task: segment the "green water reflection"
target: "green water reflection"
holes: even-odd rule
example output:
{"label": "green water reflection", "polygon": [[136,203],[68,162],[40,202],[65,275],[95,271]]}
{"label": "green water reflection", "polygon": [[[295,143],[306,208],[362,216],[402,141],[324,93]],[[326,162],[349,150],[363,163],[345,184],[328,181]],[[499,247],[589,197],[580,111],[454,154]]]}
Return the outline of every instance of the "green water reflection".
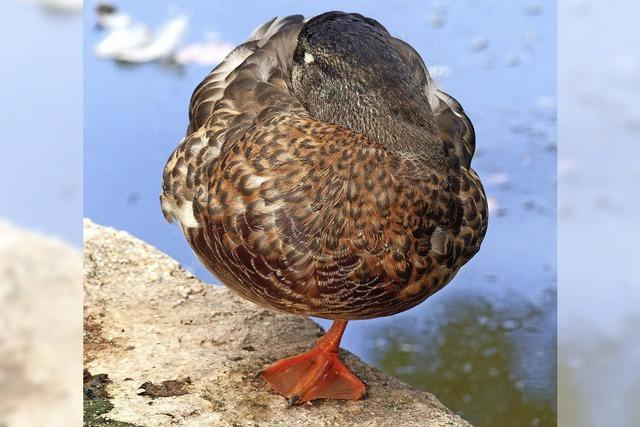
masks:
{"label": "green water reflection", "polygon": [[373,354],[378,366],[395,377],[434,394],[446,405],[476,426],[506,427],[521,426],[555,426],[557,417],[556,402],[556,372],[555,293],[550,291],[542,308],[519,305],[498,306],[483,298],[454,298],[441,302],[425,319],[396,322],[375,332]]}

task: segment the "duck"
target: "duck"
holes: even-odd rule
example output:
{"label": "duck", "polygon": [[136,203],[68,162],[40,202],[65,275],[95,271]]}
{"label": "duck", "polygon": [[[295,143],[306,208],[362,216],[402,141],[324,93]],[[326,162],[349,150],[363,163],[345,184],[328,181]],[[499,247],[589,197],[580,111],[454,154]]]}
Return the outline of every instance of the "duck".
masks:
{"label": "duck", "polygon": [[309,351],[271,363],[259,374],[273,390],[296,404],[322,399],[360,400],[366,393],[365,385],[339,358],[339,344],[349,321],[394,315],[414,307],[445,286],[479,250],[488,224],[487,199],[480,179],[470,165],[476,148],[474,126],[458,101],[437,87],[419,53],[407,43],[391,35],[380,22],[357,13],[332,11],[307,19],[300,15],[275,18],[257,27],[245,43],[239,45],[195,88],[189,106],[189,122],[185,136],[170,156],[163,172],[161,207],[167,221],[177,222],[198,259],[225,285],[250,302],[276,311],[333,320],[332,326]]}

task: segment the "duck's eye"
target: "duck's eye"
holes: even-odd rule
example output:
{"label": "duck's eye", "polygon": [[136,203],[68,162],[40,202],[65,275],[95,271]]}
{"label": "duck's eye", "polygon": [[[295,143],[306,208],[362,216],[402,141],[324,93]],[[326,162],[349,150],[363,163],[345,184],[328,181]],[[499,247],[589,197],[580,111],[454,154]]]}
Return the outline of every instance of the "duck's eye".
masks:
{"label": "duck's eye", "polygon": [[315,62],[316,58],[310,53],[300,46],[294,51],[293,62],[301,66],[305,66],[314,62]]}
{"label": "duck's eye", "polygon": [[313,55],[307,52],[305,52],[304,55],[304,62],[305,64],[309,64],[313,62],[314,62],[315,59]]}

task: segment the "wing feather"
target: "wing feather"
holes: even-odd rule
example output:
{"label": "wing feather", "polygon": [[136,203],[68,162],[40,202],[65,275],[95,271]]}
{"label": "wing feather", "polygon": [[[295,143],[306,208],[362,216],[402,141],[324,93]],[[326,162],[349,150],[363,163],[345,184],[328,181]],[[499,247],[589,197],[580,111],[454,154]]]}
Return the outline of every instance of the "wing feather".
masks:
{"label": "wing feather", "polygon": [[425,91],[428,97],[431,108],[439,128],[441,138],[446,142],[450,141],[454,146],[461,165],[469,169],[475,149],[475,131],[471,121],[458,101],[439,88],[432,79],[422,58],[408,43],[396,38],[391,38],[396,49],[419,84]]}
{"label": "wing feather", "polygon": [[234,49],[194,90],[189,107],[189,125],[186,136],[170,156],[163,174],[163,191],[161,195],[161,205],[166,218],[170,221],[178,219],[183,228],[197,226],[189,209],[206,203],[206,196],[195,189],[196,175],[202,180],[207,180],[207,174],[196,172],[201,168],[212,169],[225,144],[238,140],[256,121],[258,114],[273,114],[286,111],[300,114],[304,113],[303,107],[292,98],[288,87],[290,59],[297,40],[297,35],[304,19],[300,14],[271,20],[255,29],[248,41]]}

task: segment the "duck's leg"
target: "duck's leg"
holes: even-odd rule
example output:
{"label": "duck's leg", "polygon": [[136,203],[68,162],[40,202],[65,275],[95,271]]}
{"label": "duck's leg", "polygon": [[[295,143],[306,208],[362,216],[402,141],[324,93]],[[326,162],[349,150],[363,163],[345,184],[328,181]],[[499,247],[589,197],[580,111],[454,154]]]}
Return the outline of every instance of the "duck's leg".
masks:
{"label": "duck's leg", "polygon": [[261,376],[275,391],[289,398],[290,404],[302,403],[316,399],[325,398],[359,400],[365,393],[365,385],[344,364],[339,357],[339,345],[344,331],[348,322],[344,320],[335,320],[327,333],[318,340],[314,348],[302,354],[278,361],[263,370]]}

